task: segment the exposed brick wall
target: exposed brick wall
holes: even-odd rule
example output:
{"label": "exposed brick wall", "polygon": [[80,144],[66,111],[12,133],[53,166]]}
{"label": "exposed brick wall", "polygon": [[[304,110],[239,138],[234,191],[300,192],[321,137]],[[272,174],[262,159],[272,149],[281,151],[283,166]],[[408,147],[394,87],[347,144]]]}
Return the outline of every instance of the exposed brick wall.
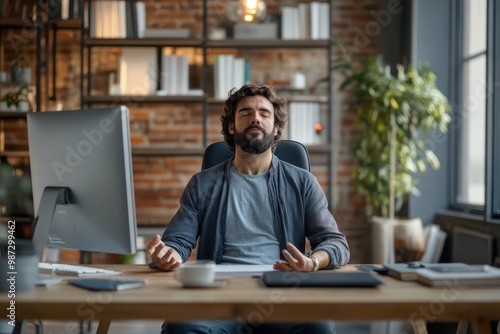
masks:
{"label": "exposed brick wall", "polygon": [[[335,154],[333,182],[334,186],[334,196],[333,211],[341,229],[347,236],[351,250],[351,263],[361,263],[367,261],[368,241],[368,227],[365,214],[363,201],[355,192],[352,185],[352,173],[353,165],[351,161],[350,150],[353,139],[357,134],[354,124],[354,113],[348,107],[349,95],[339,93],[335,88],[335,100],[334,114],[335,122],[333,131],[334,135],[333,144]],[[372,13],[379,11],[380,1],[374,0],[351,1],[347,0],[335,0],[333,4],[333,12],[332,29],[334,40],[347,43],[347,49],[353,59],[363,59],[371,55],[379,53],[379,32],[370,30],[377,23]],[[334,72],[334,83],[337,88],[342,79],[338,74]],[[338,57],[341,53],[340,48],[335,48],[334,57]]]}
{"label": "exposed brick wall", "polygon": [[[351,247],[351,263],[365,262],[367,249],[367,225],[363,210],[363,202],[353,191],[351,175],[353,166],[350,160],[349,147],[356,134],[353,124],[354,115],[349,111],[346,102],[349,96],[343,96],[334,89],[333,129],[331,129],[334,141],[334,155],[332,171],[330,175],[325,157],[312,155],[312,169],[325,191],[332,182],[334,191],[332,206],[335,217],[342,231],[346,234]],[[164,226],[176,211],[180,194],[190,177],[200,169],[201,157],[134,157],[134,180],[138,221],[140,225]],[[202,147],[202,109],[200,104],[192,103],[167,105],[143,103],[130,103],[132,140],[135,147],[174,147],[197,148]],[[351,43],[355,58],[361,59],[379,52],[379,40],[373,13],[379,10],[379,0],[334,0],[332,6],[332,29],[334,40]],[[255,82],[264,82],[269,79],[288,80],[292,71],[301,70],[308,74],[307,79],[309,85],[322,78],[326,69],[325,50],[256,50],[230,51],[239,52],[252,63],[251,79]],[[57,102],[45,102],[44,109],[55,109],[58,103],[65,109],[79,108],[80,76],[79,31],[61,31],[57,33],[58,50],[57,57]],[[202,0],[154,1],[147,1],[147,23],[150,28],[189,28],[194,37],[200,37],[202,29]],[[93,94],[103,94],[108,84],[109,74],[116,70],[119,49],[109,49],[95,48],[92,55],[94,60],[91,65]],[[9,121],[5,123],[7,149],[22,149],[27,147],[25,127],[21,121]],[[221,140],[219,119],[222,106],[218,104],[209,104],[208,143]],[[208,1],[209,10],[217,14],[209,17],[208,28],[225,25],[224,6],[229,2],[225,0]],[[280,0],[267,0],[268,13],[278,13]],[[191,71],[198,75],[192,78],[193,86],[200,85],[199,67],[193,67]],[[200,62],[200,51],[192,53],[192,62]],[[210,50],[208,61],[212,61],[213,54],[223,52],[227,50]],[[341,79],[334,73],[334,78],[337,85]],[[334,47],[334,56],[338,56],[339,50]]]}

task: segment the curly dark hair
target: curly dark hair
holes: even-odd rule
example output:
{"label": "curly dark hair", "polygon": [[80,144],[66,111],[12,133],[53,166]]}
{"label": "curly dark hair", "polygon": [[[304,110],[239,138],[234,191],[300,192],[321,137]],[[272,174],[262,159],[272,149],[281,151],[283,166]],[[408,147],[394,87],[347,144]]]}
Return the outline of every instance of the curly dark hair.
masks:
{"label": "curly dark hair", "polygon": [[251,96],[262,96],[268,99],[273,104],[274,110],[274,124],[278,126],[277,134],[274,138],[273,151],[280,141],[284,127],[288,118],[287,105],[287,100],[278,95],[274,87],[263,84],[247,84],[238,89],[234,88],[229,92],[228,97],[224,104],[224,114],[220,117],[222,124],[222,128],[221,132],[224,136],[224,140],[234,152],[235,144],[233,136],[229,131],[229,124],[235,122],[235,115],[237,104],[246,97]]}

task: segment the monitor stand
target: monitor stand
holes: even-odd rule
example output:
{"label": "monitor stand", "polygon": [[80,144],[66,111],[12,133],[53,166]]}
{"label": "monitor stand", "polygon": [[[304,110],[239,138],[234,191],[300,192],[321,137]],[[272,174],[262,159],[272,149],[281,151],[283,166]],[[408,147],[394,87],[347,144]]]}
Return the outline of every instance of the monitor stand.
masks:
{"label": "monitor stand", "polygon": [[41,259],[43,250],[50,228],[56,207],[59,204],[70,204],[69,195],[69,187],[46,187],[43,192],[33,226],[33,237],[32,239],[34,247],[40,259]]}

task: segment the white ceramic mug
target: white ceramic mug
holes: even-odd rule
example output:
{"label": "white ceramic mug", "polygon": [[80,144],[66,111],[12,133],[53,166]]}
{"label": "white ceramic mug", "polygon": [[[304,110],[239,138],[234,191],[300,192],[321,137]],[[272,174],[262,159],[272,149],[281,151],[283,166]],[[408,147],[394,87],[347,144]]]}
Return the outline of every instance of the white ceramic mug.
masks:
{"label": "white ceramic mug", "polygon": [[200,261],[188,262],[182,264],[179,268],[175,270],[174,275],[174,279],[182,283],[183,287],[204,287],[209,286],[214,283],[215,277],[215,271],[216,267],[215,262],[208,260],[198,260]]}

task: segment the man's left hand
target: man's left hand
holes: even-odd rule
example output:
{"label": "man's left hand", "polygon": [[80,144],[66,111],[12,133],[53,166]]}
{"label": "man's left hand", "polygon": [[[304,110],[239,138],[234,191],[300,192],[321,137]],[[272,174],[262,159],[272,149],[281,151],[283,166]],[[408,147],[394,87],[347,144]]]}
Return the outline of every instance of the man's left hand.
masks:
{"label": "man's left hand", "polygon": [[282,252],[287,261],[279,260],[275,263],[273,268],[276,270],[289,271],[299,271],[306,272],[313,271],[314,267],[313,260],[309,258],[301,252],[291,243],[286,244],[287,249],[283,250]]}

